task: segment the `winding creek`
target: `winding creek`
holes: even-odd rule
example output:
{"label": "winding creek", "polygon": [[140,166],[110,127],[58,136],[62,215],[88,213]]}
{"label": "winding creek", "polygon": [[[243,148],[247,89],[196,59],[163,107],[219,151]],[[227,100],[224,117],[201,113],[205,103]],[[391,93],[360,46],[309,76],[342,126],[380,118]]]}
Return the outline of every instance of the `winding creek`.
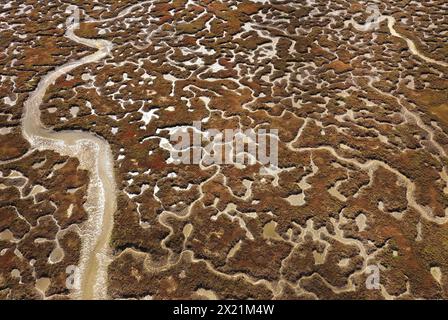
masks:
{"label": "winding creek", "polygon": [[[390,16],[380,15],[377,19],[376,23],[381,23],[387,20],[387,25],[390,32],[392,36],[398,37],[402,39],[407,43],[408,47],[412,54],[418,57],[424,61],[432,64],[436,64],[444,67],[448,67],[448,63],[440,61],[438,61],[426,56],[419,51],[413,41],[397,32],[394,27],[396,23],[396,17]],[[363,32],[372,31],[370,24],[358,24],[355,20],[351,19],[352,20],[345,21],[345,27],[351,24],[354,28],[358,30]]]}
{"label": "winding creek", "polygon": [[84,57],[82,59],[64,64],[48,74],[40,81],[37,87],[24,104],[24,114],[22,120],[22,132],[33,148],[41,150],[52,150],[64,155],[79,158],[82,169],[87,169],[90,174],[90,180],[85,208],[88,213],[88,219],[81,235],[83,243],[79,268],[80,273],[80,287],[74,295],[80,298],[85,299],[99,299],[106,298],[106,274],[108,262],[108,244],[113,225],[113,215],[116,209],[116,185],[114,175],[114,168],[112,152],[107,141],[89,132],[71,130],[56,132],[44,126],[41,121],[40,106],[48,88],[60,77],[80,66],[101,60],[111,53],[112,43],[104,40],[91,40],[78,37],[74,33],[78,26],[74,24],[66,30],[66,36],[75,42],[98,49],[95,53]]}
{"label": "winding creek", "polygon": [[[113,46],[112,42],[105,40],[95,40],[78,37],[74,31],[80,27],[76,19],[67,28],[65,36],[74,42],[99,50],[76,61],[69,62],[55,69],[42,78],[37,87],[30,95],[24,104],[24,112],[22,120],[22,133],[34,149],[43,150],[51,150],[67,156],[79,158],[80,167],[89,171],[90,180],[87,193],[85,208],[88,214],[88,219],[81,232],[82,246],[79,268],[79,287],[74,289],[74,297],[82,299],[107,299],[107,267],[111,260],[109,241],[113,226],[113,217],[117,207],[116,200],[116,183],[114,175],[114,160],[109,143],[104,139],[90,132],[75,130],[68,130],[57,132],[44,126],[41,120],[40,106],[48,88],[60,77],[83,65],[99,61],[110,55]],[[125,8],[114,17],[98,20],[88,19],[87,22],[105,23],[123,17],[136,8],[153,1],[151,0],[138,3]],[[68,8],[75,14],[79,14],[79,10],[75,5]]]}
{"label": "winding creek", "polygon": [[[98,50],[94,53],[72,62],[67,63],[55,69],[42,78],[37,87],[30,95],[24,105],[24,112],[22,120],[22,131],[24,136],[30,143],[32,148],[40,150],[52,150],[66,156],[78,158],[82,168],[88,170],[90,174],[90,179],[85,207],[88,214],[88,219],[81,232],[82,245],[80,264],[80,288],[74,292],[74,297],[84,299],[107,299],[107,267],[110,261],[109,242],[113,224],[113,217],[117,206],[116,201],[116,183],[114,175],[114,159],[108,141],[90,132],[71,130],[57,132],[44,126],[41,120],[40,106],[48,88],[60,77],[83,65],[102,60],[110,54],[113,47],[111,42],[104,40],[95,40],[78,37],[74,32],[79,26],[76,22],[67,28],[66,37],[75,42]],[[387,16],[381,16],[380,21],[387,20],[389,29],[392,35],[404,39],[407,43],[411,52],[427,62],[447,66],[447,63],[436,61],[421,54],[411,40],[397,33],[394,28],[395,18]],[[115,17],[102,20],[88,20],[88,22],[106,22],[128,15],[134,8],[152,1],[144,1],[135,5],[127,7]],[[356,27],[364,27],[352,20],[347,22],[352,24]]]}

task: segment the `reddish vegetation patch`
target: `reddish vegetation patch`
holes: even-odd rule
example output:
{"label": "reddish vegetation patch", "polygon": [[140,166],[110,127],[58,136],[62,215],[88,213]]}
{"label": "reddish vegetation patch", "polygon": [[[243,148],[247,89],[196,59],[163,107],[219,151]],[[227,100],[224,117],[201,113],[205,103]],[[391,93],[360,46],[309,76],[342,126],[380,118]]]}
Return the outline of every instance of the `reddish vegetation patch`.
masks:
{"label": "reddish vegetation patch", "polygon": [[16,133],[9,133],[11,134],[0,135],[0,159],[1,161],[13,159],[21,156],[27,152],[29,145],[27,141],[22,137]]}
{"label": "reddish vegetation patch", "polygon": [[354,70],[353,69],[350,65],[338,60],[331,62],[328,66],[329,69],[333,69],[335,72],[339,74],[344,73],[350,71]]}

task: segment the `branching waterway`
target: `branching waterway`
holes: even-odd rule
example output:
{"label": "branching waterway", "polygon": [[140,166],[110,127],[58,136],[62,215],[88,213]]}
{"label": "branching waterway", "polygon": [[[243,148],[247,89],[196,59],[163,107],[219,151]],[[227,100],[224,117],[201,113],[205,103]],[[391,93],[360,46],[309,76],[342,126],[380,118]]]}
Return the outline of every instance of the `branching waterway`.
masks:
{"label": "branching waterway", "polygon": [[[392,36],[398,37],[404,40],[407,44],[411,53],[418,57],[424,61],[432,64],[436,64],[444,67],[448,67],[448,62],[438,61],[426,56],[417,49],[417,47],[413,41],[397,32],[395,29],[396,19],[392,16],[386,16],[382,15],[377,18],[377,23],[381,23],[387,20],[387,25],[390,32]],[[366,31],[370,31],[371,26],[368,24],[360,24],[352,19],[345,22],[345,26],[351,25],[358,30],[366,32]]]}
{"label": "branching waterway", "polygon": [[32,147],[41,150],[52,150],[64,155],[79,158],[82,168],[89,170],[90,176],[87,199],[85,207],[88,212],[88,220],[82,234],[83,243],[79,268],[81,277],[80,286],[77,294],[81,299],[105,298],[105,289],[108,248],[108,243],[113,224],[113,215],[116,209],[116,199],[113,158],[108,142],[92,133],[72,130],[57,132],[45,127],[41,121],[40,106],[48,88],[60,77],[80,66],[101,60],[110,53],[112,46],[110,42],[103,40],[92,40],[80,38],[73,33],[78,25],[74,24],[66,31],[66,36],[76,42],[91,47],[98,48],[98,51],[79,60],[64,64],[48,74],[40,81],[37,87],[24,104],[24,115],[22,121],[22,131],[24,136],[30,143]]}
{"label": "branching waterway", "polygon": [[[109,263],[109,240],[113,225],[113,216],[116,209],[116,185],[112,152],[107,141],[93,133],[75,130],[69,130],[57,132],[44,126],[41,121],[40,107],[47,90],[58,78],[83,65],[99,61],[109,55],[113,46],[111,42],[104,40],[95,40],[78,37],[74,32],[79,26],[76,22],[66,29],[66,36],[77,43],[97,49],[97,51],[76,61],[67,63],[55,69],[42,78],[37,87],[30,95],[24,105],[24,114],[22,120],[22,132],[33,148],[40,150],[52,150],[66,156],[75,157],[80,160],[81,168],[88,170],[90,174],[90,180],[85,207],[88,213],[88,219],[81,235],[83,242],[79,267],[80,287],[73,293],[76,297],[84,299],[102,299],[107,298],[106,282],[107,278],[107,267]],[[134,7],[141,6],[144,2],[126,8],[114,18],[94,22],[104,22],[119,18],[131,12]]]}
{"label": "branching waterway", "polygon": [[[80,273],[80,288],[74,292],[75,297],[85,299],[107,299],[107,268],[110,261],[109,242],[113,224],[113,217],[116,210],[116,183],[114,175],[114,166],[111,148],[106,140],[90,132],[75,130],[56,131],[45,127],[41,121],[40,106],[49,87],[60,77],[81,66],[102,60],[110,54],[113,47],[112,42],[104,40],[95,40],[78,37],[74,32],[79,26],[76,22],[67,27],[66,36],[75,42],[98,50],[94,53],[72,62],[67,63],[50,72],[42,78],[37,87],[30,95],[24,104],[24,114],[22,120],[22,129],[24,137],[30,142],[32,148],[40,150],[52,150],[66,156],[75,157],[79,159],[81,167],[89,171],[90,179],[85,207],[88,213],[88,219],[81,235],[83,242],[79,267]],[[448,66],[445,62],[436,61],[421,54],[411,40],[397,33],[394,28],[395,21],[393,17],[381,16],[381,21],[387,20],[389,29],[393,36],[397,36],[405,40],[413,54],[430,63],[436,63],[443,66]],[[130,14],[134,8],[152,1],[145,1],[126,8],[115,17],[102,20],[90,20],[87,22],[107,22]],[[360,27],[354,20],[347,22]]]}

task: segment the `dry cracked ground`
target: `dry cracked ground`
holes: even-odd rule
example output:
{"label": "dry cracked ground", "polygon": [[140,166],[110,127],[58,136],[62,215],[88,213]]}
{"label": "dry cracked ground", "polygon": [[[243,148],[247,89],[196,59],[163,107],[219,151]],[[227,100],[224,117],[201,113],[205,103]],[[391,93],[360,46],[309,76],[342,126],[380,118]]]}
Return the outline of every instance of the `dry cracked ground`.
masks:
{"label": "dry cracked ground", "polygon": [[[54,151],[34,148],[22,134],[21,122],[25,102],[44,77],[63,64],[93,54],[97,49],[69,39],[65,33],[69,4],[79,7],[81,24],[75,33],[80,38],[109,40],[114,46],[104,59],[77,67],[50,84],[40,105],[42,124],[56,131],[87,131],[105,140],[112,150],[116,190],[112,230],[107,239],[106,284],[99,289],[106,298],[171,299],[448,299],[448,3],[444,0],[416,1],[375,1],[382,15],[396,18],[394,29],[403,37],[394,36],[384,19],[376,30],[359,30],[351,20],[363,25],[369,17],[368,2],[343,0],[249,1],[174,0],[140,1],[15,0],[0,3],[0,299],[71,299],[79,294],[67,287],[67,267],[80,265],[83,245],[89,235],[84,225],[93,211],[86,203],[92,177],[76,155],[65,156]],[[203,166],[172,163],[164,144],[172,128],[192,126],[194,121],[202,121],[202,129],[279,129],[279,170],[271,175],[260,175],[260,164]],[[366,288],[369,266],[379,267],[380,288]]]}

